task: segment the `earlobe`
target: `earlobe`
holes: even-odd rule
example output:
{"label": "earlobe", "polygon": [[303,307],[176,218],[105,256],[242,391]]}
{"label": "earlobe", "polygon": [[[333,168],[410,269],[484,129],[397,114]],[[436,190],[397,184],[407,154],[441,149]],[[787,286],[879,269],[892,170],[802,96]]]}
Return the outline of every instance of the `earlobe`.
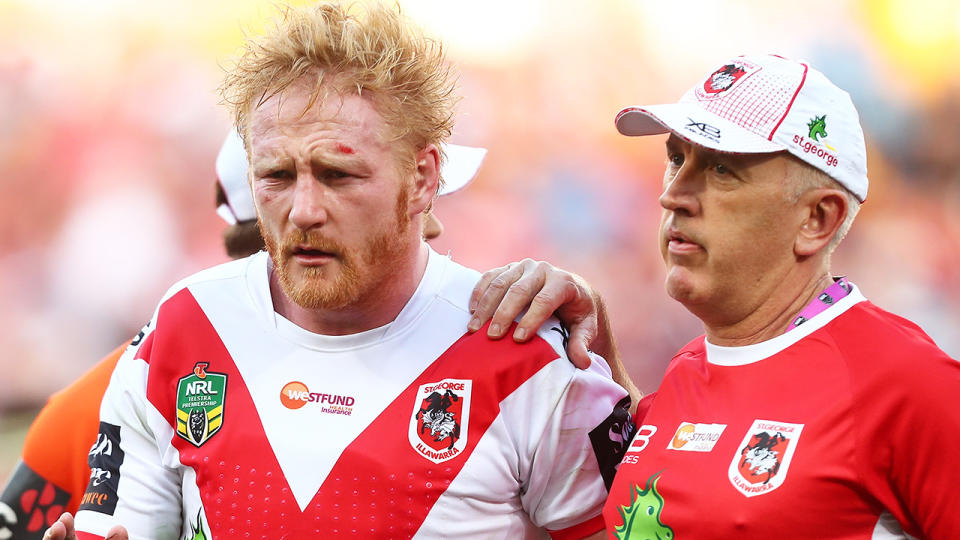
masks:
{"label": "earlobe", "polygon": [[806,209],[806,214],[797,235],[795,246],[795,255],[802,257],[814,255],[827,247],[841,226],[848,210],[846,199],[841,191],[833,189],[816,189],[808,192],[803,195],[799,204]]}
{"label": "earlobe", "polygon": [[429,144],[417,153],[416,160],[416,166],[413,185],[411,186],[410,201],[410,210],[412,214],[419,214],[429,208],[438,191],[440,168],[440,156],[438,148],[433,144]]}

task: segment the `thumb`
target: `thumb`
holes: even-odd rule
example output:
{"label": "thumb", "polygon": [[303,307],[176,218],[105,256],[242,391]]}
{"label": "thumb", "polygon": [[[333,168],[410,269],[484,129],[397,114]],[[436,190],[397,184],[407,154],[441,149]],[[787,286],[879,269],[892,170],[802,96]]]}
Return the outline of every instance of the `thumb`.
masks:
{"label": "thumb", "polygon": [[125,528],[119,525],[115,525],[109,530],[105,540],[129,540],[128,534]]}

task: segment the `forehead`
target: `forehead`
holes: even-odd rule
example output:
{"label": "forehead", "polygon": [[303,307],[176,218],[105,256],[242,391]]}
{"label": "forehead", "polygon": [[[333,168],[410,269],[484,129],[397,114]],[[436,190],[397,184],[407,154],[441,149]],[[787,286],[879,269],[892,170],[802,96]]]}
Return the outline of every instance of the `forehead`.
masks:
{"label": "forehead", "polygon": [[314,145],[327,145],[336,146],[345,153],[358,153],[388,148],[388,126],[370,97],[353,93],[340,92],[332,88],[322,88],[318,98],[311,104],[313,87],[301,79],[280,93],[272,96],[251,112],[248,132],[250,149],[253,156],[278,150],[278,146],[294,140]]}
{"label": "forehead", "polygon": [[770,166],[785,167],[792,162],[789,155],[786,151],[769,153],[736,153],[720,152],[686,140],[671,132],[666,141],[666,148],[668,152],[687,152],[709,161],[719,161],[745,168],[757,166]]}

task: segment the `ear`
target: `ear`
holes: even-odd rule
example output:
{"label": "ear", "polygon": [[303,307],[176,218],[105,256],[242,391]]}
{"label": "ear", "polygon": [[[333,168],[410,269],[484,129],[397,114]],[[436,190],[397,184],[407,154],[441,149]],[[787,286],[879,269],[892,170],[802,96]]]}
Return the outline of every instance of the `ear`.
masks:
{"label": "ear", "polygon": [[440,171],[440,153],[436,145],[430,143],[417,153],[415,167],[409,200],[411,216],[422,213],[430,207],[438,192]]}
{"label": "ear", "polygon": [[795,242],[794,252],[799,257],[805,257],[813,255],[824,249],[831,241],[847,215],[848,209],[847,199],[840,190],[825,188],[811,190],[803,194],[798,202],[798,206],[803,209],[802,221]]}

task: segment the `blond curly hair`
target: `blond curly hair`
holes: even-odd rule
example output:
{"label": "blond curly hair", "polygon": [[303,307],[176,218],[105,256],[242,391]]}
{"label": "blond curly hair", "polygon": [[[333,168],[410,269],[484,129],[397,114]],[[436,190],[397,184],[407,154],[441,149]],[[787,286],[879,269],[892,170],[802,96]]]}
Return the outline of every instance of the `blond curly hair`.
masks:
{"label": "blond curly hair", "polygon": [[429,143],[440,144],[450,136],[454,120],[454,108],[458,98],[455,93],[455,80],[440,43],[427,37],[396,8],[390,9],[378,4],[345,6],[335,2],[322,2],[314,6],[302,8],[284,7],[272,31],[260,38],[248,40],[243,53],[228,72],[220,89],[221,95],[234,116],[235,123],[242,136],[246,135],[250,114],[268,99],[283,92],[293,83],[305,77],[317,77],[307,108],[326,98],[330,91],[351,92],[370,97],[391,130],[391,139],[402,145],[401,160],[412,166],[415,152]]}

